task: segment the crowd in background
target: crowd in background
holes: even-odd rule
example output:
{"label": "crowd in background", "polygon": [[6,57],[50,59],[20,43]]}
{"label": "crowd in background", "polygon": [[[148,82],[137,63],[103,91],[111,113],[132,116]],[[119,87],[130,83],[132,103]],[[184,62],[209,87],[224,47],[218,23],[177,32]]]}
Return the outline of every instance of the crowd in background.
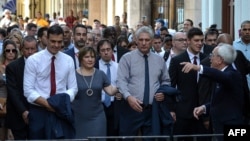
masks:
{"label": "crowd in background", "polygon": [[[71,9],[68,16],[62,17],[56,12],[51,16],[37,11],[35,20],[19,16],[14,20],[9,10],[5,10],[4,15],[0,22],[0,98],[7,98],[6,105],[1,102],[0,109],[7,108],[7,113],[0,117],[1,127],[1,140],[10,139],[67,139],[71,138],[82,139],[93,136],[135,136],[140,135],[147,136],[166,135],[219,134],[223,134],[223,125],[234,125],[249,124],[250,114],[249,108],[250,68],[250,21],[243,21],[240,30],[240,38],[233,40],[231,35],[219,31],[214,23],[204,33],[200,27],[195,27],[192,19],[185,19],[181,27],[176,31],[171,30],[164,26],[164,20],[160,19],[155,20],[155,25],[151,25],[146,21],[138,21],[135,28],[128,26],[126,12],[122,14],[122,19],[118,16],[114,16],[114,25],[104,25],[97,19],[93,20],[93,25],[89,25],[88,18],[80,12],[75,15]],[[73,109],[74,116],[71,115],[71,110],[67,111],[67,122],[60,120],[60,129],[47,121],[58,120],[58,115],[54,117],[52,113],[62,113],[55,103],[55,99],[62,103],[62,98],[65,106]],[[210,141],[211,137],[197,138],[202,141]],[[191,139],[183,137],[178,140],[187,141]],[[52,132],[55,128],[64,134]],[[56,58],[53,67],[51,63],[54,57]],[[52,76],[54,77],[56,84],[52,84]],[[59,119],[64,118],[65,115],[60,115]],[[52,93],[52,85],[56,85]],[[55,76],[51,74],[54,68]],[[58,98],[54,95],[64,96]],[[223,140],[220,136],[217,140]]]}

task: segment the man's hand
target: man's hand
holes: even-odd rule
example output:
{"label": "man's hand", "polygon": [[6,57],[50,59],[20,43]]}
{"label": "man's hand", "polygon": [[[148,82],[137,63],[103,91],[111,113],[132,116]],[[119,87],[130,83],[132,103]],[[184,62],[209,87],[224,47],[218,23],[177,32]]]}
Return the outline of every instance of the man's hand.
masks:
{"label": "man's hand", "polygon": [[142,104],[142,102],[134,97],[133,96],[129,96],[128,95],[127,100],[131,108],[138,112],[142,112],[143,110],[143,109],[140,104]]}
{"label": "man's hand", "polygon": [[176,113],[174,112],[170,112],[171,115],[174,121],[175,123],[176,121]]}
{"label": "man's hand", "polygon": [[163,101],[164,99],[164,94],[162,93],[156,93],[154,97],[155,97],[156,101]]}
{"label": "man's hand", "polygon": [[116,93],[115,96],[116,100],[121,100],[122,98],[122,94],[120,93]]}
{"label": "man's hand", "polygon": [[198,65],[193,64],[189,62],[183,62],[181,63],[180,64],[180,65],[184,65],[182,69],[182,72],[187,73],[188,73],[192,70],[199,71],[200,70],[200,66]]}
{"label": "man's hand", "polygon": [[28,116],[29,112],[28,111],[24,111],[22,114],[22,117],[25,123],[28,124]]}
{"label": "man's hand", "polygon": [[199,119],[199,116],[204,113],[205,113],[205,109],[206,110],[204,105],[194,108],[193,113],[193,114],[196,119]]}

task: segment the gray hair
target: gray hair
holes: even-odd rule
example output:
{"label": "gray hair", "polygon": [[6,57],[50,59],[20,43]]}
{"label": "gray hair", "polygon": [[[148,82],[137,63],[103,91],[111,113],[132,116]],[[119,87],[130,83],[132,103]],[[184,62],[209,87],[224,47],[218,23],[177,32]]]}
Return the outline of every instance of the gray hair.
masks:
{"label": "gray hair", "polygon": [[142,26],[142,27],[138,29],[135,33],[135,37],[138,39],[141,33],[148,33],[149,34],[151,39],[155,38],[154,37],[154,33],[152,29],[153,28],[151,28],[147,26]]}
{"label": "gray hair", "polygon": [[233,63],[236,58],[237,54],[236,50],[234,49],[232,45],[224,43],[220,43],[217,47],[218,47],[218,55],[223,59],[225,64],[229,65]]}

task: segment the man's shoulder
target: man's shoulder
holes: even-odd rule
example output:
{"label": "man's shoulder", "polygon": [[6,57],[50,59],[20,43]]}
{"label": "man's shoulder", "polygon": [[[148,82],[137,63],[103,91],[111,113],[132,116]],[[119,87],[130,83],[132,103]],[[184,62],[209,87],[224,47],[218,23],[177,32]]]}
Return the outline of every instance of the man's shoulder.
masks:
{"label": "man's shoulder", "polygon": [[63,52],[64,53],[69,55],[73,53],[74,53],[74,47],[72,48],[70,48]]}
{"label": "man's shoulder", "polygon": [[173,57],[172,60],[182,60],[188,58],[188,54],[187,51],[185,51]]}
{"label": "man's shoulder", "polygon": [[21,57],[11,62],[6,66],[8,67],[15,67],[23,64],[24,66],[24,57]]}
{"label": "man's shoulder", "polygon": [[60,56],[66,59],[71,60],[72,60],[72,57],[70,56],[68,56],[70,55],[63,52],[58,52]]}

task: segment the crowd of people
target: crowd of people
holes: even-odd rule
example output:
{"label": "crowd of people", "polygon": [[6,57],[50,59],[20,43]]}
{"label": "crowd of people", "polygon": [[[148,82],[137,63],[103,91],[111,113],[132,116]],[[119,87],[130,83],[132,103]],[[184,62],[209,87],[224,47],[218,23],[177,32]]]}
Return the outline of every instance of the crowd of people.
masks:
{"label": "crowd of people", "polygon": [[[124,12],[121,23],[119,15],[114,17],[114,25],[103,25],[97,18],[93,22],[93,26],[87,25],[87,17],[77,18],[71,9],[70,15],[60,20],[64,22],[51,21],[48,14],[43,20],[41,12],[37,12],[36,19],[29,22],[22,28],[17,24],[12,25],[10,17],[10,11],[6,10],[0,24],[0,49],[1,53],[0,68],[0,97],[6,98],[6,105],[1,102],[0,107],[1,111],[6,107],[7,111],[0,119],[2,129],[0,134],[2,139],[27,140],[54,139],[85,139],[89,137],[139,136],[162,136],[205,134],[223,134],[223,126],[228,125],[236,125],[249,124],[250,116],[249,106],[250,66],[250,21],[243,21],[241,25],[241,38],[234,40],[228,33],[220,33],[213,24],[205,33],[199,27],[195,27],[192,19],[186,19],[183,24],[183,28],[171,34],[162,19],[155,20],[155,25],[150,25],[144,21],[139,21],[135,29],[129,28],[126,22],[126,14]],[[206,141],[212,140],[211,137],[202,137],[197,140]],[[179,141],[189,141],[193,138],[183,137]],[[217,141],[222,141],[223,137],[219,136]],[[132,140],[130,137],[125,140]]]}

